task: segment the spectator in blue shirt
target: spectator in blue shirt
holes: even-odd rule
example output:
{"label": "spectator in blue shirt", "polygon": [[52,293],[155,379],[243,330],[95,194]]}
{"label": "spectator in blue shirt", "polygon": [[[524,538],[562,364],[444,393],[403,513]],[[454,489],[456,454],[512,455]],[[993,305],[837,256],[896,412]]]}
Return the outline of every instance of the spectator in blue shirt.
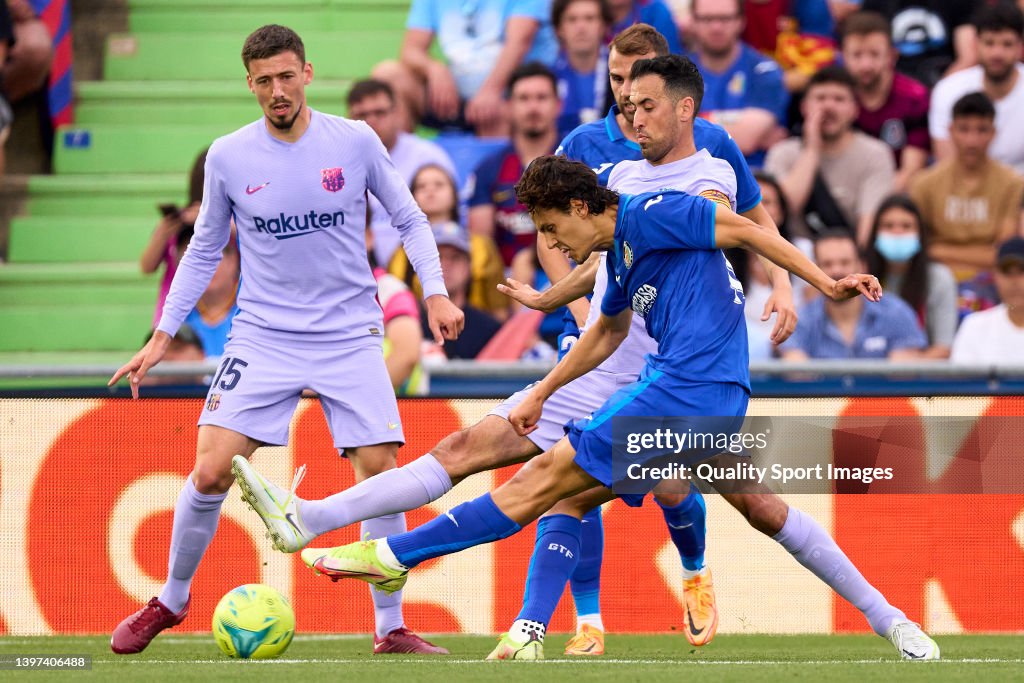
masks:
{"label": "spectator in blue shirt", "polygon": [[788,105],[789,95],[783,84],[783,71],[775,61],[740,40],[745,22],[742,0],[694,0],[692,6],[694,50],[689,56],[697,65],[704,79],[705,86],[701,115],[726,128],[746,157],[748,164],[756,168],[763,165],[766,150],[779,138]]}
{"label": "spectator in blue shirt", "polygon": [[608,94],[607,50],[603,39],[612,20],[607,0],[554,0],[552,7],[552,23],[559,41],[560,48],[558,56],[552,69],[558,81],[558,95],[562,102],[562,111],[558,120],[559,138],[563,138],[580,125],[594,121],[604,116]]}
{"label": "spectator in blue shirt", "polygon": [[671,10],[663,0],[608,0],[613,22],[609,31],[607,42],[626,29],[635,24],[640,23],[651,25],[660,32],[667,41],[671,54],[683,54],[683,49],[678,28]]}
{"label": "spectator in blue shirt", "polygon": [[[841,302],[827,301],[820,296],[809,304],[800,312],[800,321],[794,334],[782,347],[782,358],[788,361],[803,361],[809,359],[879,359],[902,360],[917,359],[928,345],[927,339],[912,308],[892,292],[888,292],[878,303],[856,303],[852,300]],[[862,270],[865,266],[852,237],[848,231],[825,232],[815,243],[815,256],[818,266],[829,276]]]}
{"label": "spectator in blue shirt", "polygon": [[[507,123],[503,115],[505,88],[512,71],[523,62],[537,61],[550,66],[557,56],[557,43],[550,22],[550,0],[412,0],[398,62],[385,61],[373,69],[373,78],[388,82],[399,96],[405,130],[412,132],[419,122],[433,127],[473,130],[480,136],[507,136]],[[443,60],[432,56],[430,48],[435,39]]]}

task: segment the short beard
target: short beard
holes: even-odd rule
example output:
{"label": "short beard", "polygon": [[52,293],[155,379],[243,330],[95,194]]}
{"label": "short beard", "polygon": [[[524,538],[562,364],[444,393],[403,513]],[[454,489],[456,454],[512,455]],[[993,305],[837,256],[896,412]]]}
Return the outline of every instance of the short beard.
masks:
{"label": "short beard", "polygon": [[642,146],[641,151],[644,159],[653,164],[653,163],[661,161],[668,153],[672,149],[671,145],[656,148],[649,145],[645,150]]}
{"label": "short beard", "polygon": [[525,128],[521,130],[521,134],[532,141],[541,139],[550,132],[550,128],[539,128],[525,129]]}
{"label": "short beard", "polygon": [[882,74],[877,74],[872,80],[866,83],[862,82],[858,82],[858,89],[863,92],[872,93],[878,92],[881,88],[883,79]]}
{"label": "short beard", "polygon": [[283,131],[290,130],[293,126],[298,117],[302,113],[303,106],[300,104],[291,120],[286,122],[278,123],[270,116],[267,117],[268,121],[277,129]]}
{"label": "short beard", "polygon": [[1016,64],[1014,63],[1009,65],[1002,73],[994,73],[983,67],[984,69],[984,74],[986,79],[995,84],[1002,84],[1011,78],[1015,71]]}

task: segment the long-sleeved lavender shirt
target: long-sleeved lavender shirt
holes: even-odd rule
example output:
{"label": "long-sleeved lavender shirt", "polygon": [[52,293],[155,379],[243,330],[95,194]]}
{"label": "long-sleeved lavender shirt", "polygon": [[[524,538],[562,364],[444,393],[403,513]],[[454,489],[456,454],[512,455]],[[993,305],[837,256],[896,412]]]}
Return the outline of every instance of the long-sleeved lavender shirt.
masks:
{"label": "long-sleeved lavender shirt", "polygon": [[371,191],[387,209],[424,287],[424,296],[446,294],[437,249],[428,223],[375,133],[365,123],[311,111],[310,126],[296,143],[285,143],[270,135],[263,118],[213,142],[207,157],[203,198],[192,241],[176,272],[158,329],[173,336],[207,287],[229,238],[232,216],[237,227],[241,258],[241,278],[237,302],[240,310],[233,323],[232,335],[252,333],[271,338],[293,338],[298,335],[311,341],[345,341],[382,334],[382,311],[376,300],[377,286],[368,262],[365,243],[366,191]]}

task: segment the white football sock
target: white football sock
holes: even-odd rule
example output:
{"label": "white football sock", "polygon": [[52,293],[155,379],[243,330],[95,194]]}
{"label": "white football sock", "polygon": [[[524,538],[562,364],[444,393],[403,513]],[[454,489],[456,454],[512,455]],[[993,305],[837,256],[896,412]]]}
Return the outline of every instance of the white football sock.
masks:
{"label": "white football sock", "polygon": [[345,490],[321,500],[302,501],[299,508],[303,522],[310,532],[317,535],[361,521],[403,512],[421,507],[439,498],[452,488],[451,479],[436,458],[428,453],[405,466],[380,473]]}

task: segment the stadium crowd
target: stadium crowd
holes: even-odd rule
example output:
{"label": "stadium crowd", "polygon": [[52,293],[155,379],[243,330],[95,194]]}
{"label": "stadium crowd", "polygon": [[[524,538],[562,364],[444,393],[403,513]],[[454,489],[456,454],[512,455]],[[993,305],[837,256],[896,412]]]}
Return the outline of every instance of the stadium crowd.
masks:
{"label": "stadium crowd", "polygon": [[[512,189],[532,160],[552,152],[579,125],[603,119],[615,102],[615,73],[609,80],[608,46],[618,31],[645,22],[663,34],[671,51],[686,55],[698,66],[706,85],[700,116],[727,129],[758,178],[764,202],[783,234],[829,273],[865,269],[880,276],[888,293],[883,305],[826,302],[794,281],[801,321],[793,338],[776,347],[769,338],[773,323],[759,318],[771,286],[756,260],[729,255],[746,292],[751,359],[872,358],[1007,362],[1024,359],[1024,312],[1014,304],[1024,286],[1024,88],[1024,1],[996,0],[662,0],[412,0],[399,55],[379,64],[347,93],[347,116],[366,122],[376,132],[433,227],[451,296],[467,317],[463,339],[437,348],[425,333],[419,285],[383,205],[371,198],[367,219],[368,252],[380,286],[394,386],[415,394],[422,366],[452,358],[552,358],[557,352],[565,311],[527,317],[495,287],[508,276],[542,290],[549,282],[539,258],[535,227]],[[167,207],[140,262],[144,272],[164,267],[161,304],[197,213],[202,164],[197,160],[188,207]],[[209,358],[219,357],[235,306],[222,292],[210,292],[187,322]],[[16,37],[20,2],[9,2],[15,22],[0,11],[0,57]],[[16,49],[10,49],[3,72],[8,99],[34,83],[19,86]],[[235,257],[211,286],[228,292],[238,276]],[[10,121],[0,90],[0,137]]]}

